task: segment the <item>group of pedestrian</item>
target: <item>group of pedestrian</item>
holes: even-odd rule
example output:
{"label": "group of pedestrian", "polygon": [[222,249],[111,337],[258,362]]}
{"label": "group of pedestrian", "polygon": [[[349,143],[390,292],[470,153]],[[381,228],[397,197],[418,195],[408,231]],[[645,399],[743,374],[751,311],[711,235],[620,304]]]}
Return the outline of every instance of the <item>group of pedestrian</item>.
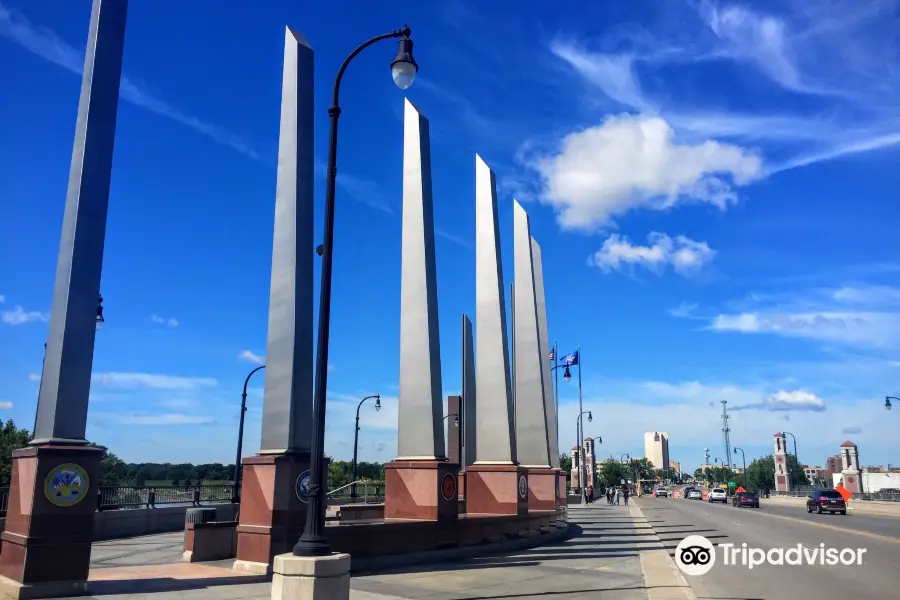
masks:
{"label": "group of pedestrian", "polygon": [[621,488],[612,486],[606,489],[606,493],[607,503],[610,505],[619,505],[621,499],[627,507],[628,504],[628,500],[630,493],[629,489],[626,485]]}

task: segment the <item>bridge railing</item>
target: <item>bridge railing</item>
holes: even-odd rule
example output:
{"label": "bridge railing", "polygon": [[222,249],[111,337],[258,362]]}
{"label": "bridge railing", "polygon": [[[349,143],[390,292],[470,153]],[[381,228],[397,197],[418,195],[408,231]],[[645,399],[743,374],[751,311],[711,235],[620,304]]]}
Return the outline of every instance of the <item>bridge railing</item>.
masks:
{"label": "bridge railing", "polygon": [[[869,501],[900,502],[900,493],[883,493],[878,492],[874,493],[861,493],[852,495],[852,500]],[[794,497],[805,498],[809,496],[815,488],[811,488],[808,490],[798,490],[786,492],[780,492],[770,491],[770,496]]]}
{"label": "bridge railing", "polygon": [[[151,508],[162,506],[183,505],[197,506],[214,503],[231,503],[234,496],[234,485],[230,484],[208,484],[196,486],[155,486],[149,487],[127,486],[102,486],[96,492],[96,506],[99,511],[128,509]],[[0,517],[5,517],[8,505],[9,487],[0,488]]]}

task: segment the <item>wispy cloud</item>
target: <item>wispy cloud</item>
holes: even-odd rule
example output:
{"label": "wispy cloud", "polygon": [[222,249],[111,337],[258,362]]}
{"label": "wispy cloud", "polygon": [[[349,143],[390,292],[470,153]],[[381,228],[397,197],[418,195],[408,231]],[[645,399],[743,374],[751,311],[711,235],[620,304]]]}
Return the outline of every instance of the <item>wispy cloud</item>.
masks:
{"label": "wispy cloud", "polygon": [[6,400],[0,400],[0,410],[11,410],[13,407],[13,402]]}
{"label": "wispy cloud", "polygon": [[179,326],[179,322],[176,318],[168,317],[169,318],[159,316],[154,314],[155,315],[151,315],[151,321],[155,323],[164,325],[169,327],[174,328]]}
{"label": "wispy cloud", "polygon": [[667,311],[673,316],[681,318],[689,318],[693,316],[698,307],[698,303],[691,303],[683,302],[678,306]]}
{"label": "wispy cloud", "polygon": [[[81,75],[84,64],[84,52],[66,42],[50,29],[34,24],[22,14],[5,6],[0,2],[0,35],[18,44],[26,50],[75,74]],[[253,147],[251,143],[224,128],[211,124],[184,112],[151,92],[146,86],[127,76],[123,76],[120,85],[120,94],[123,99],[141,108],[174,121],[189,128],[219,144],[227,146],[240,153],[258,161],[263,161],[262,157]]]}
{"label": "wispy cloud", "polygon": [[0,312],[0,319],[3,323],[14,326],[35,322],[46,322],[49,318],[49,314],[38,311],[25,310],[22,306],[16,305],[11,310],[7,310]]}
{"label": "wispy cloud", "polygon": [[152,414],[141,414],[101,413],[102,416],[111,417],[123,424],[130,425],[199,425],[216,423],[212,417],[191,415],[176,413]]}
{"label": "wispy cloud", "polygon": [[176,390],[191,390],[203,388],[214,387],[218,385],[218,381],[214,378],[202,377],[189,377],[159,374],[127,372],[101,372],[92,374],[92,383],[107,387],[134,389],[145,388]]}
{"label": "wispy cloud", "polygon": [[843,428],[841,432],[844,434],[858,434],[862,433],[862,428],[857,426],[850,426],[852,427],[847,427]]}
{"label": "wispy cloud", "polygon": [[[372,180],[339,171],[336,182],[352,199],[360,203],[389,214],[394,214],[394,209],[386,193],[380,184]],[[322,161],[316,158],[315,165],[315,172],[321,177],[325,177],[327,173],[327,165]]]}
{"label": "wispy cloud", "polygon": [[616,271],[632,273],[636,267],[643,267],[660,276],[669,265],[680,275],[691,275],[701,270],[714,259],[715,253],[706,242],[693,240],[685,236],[670,237],[662,233],[651,233],[648,237],[649,244],[645,246],[633,244],[628,238],[619,234],[613,234],[606,239],[600,249],[589,258],[589,263],[607,272]]}
{"label": "wispy cloud", "polygon": [[462,237],[445,231],[435,227],[434,233],[438,236],[443,238],[465,248],[473,249],[473,243],[470,241]]}
{"label": "wispy cloud", "polygon": [[27,378],[31,381],[40,381],[42,376],[38,373],[29,373]]}
{"label": "wispy cloud", "polygon": [[238,360],[255,364],[259,365],[263,364],[265,360],[265,356],[258,355],[249,350],[242,350],[238,355]]}
{"label": "wispy cloud", "polygon": [[729,409],[733,411],[754,410],[761,410],[777,412],[794,411],[806,411],[821,412],[826,410],[826,405],[824,400],[813,393],[804,390],[786,391],[782,390],[765,396],[758,402],[733,406]]}

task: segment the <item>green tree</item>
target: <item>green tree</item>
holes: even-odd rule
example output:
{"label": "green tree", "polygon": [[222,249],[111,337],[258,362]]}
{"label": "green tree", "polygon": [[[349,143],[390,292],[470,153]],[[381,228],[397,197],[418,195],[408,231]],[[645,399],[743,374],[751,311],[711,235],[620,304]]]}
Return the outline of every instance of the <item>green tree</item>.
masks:
{"label": "green tree", "polygon": [[572,459],[568,454],[562,453],[559,458],[560,462],[560,467],[566,474],[568,479],[570,475],[572,466]]}
{"label": "green tree", "polygon": [[32,438],[31,433],[27,430],[17,428],[13,420],[9,419],[0,429],[0,486],[6,486],[10,485],[12,469],[12,455],[13,451],[26,446]]}
{"label": "green tree", "polygon": [[621,480],[631,478],[627,473],[627,466],[619,461],[612,459],[608,459],[602,463],[599,471],[600,479],[605,486],[619,485]]}
{"label": "green tree", "polygon": [[[773,454],[769,454],[763,457],[755,459],[747,466],[747,471],[745,481],[751,488],[759,491],[767,489],[771,490],[775,490],[775,464]],[[788,464],[793,485],[809,485],[810,483],[808,478],[793,454],[787,454]]]}

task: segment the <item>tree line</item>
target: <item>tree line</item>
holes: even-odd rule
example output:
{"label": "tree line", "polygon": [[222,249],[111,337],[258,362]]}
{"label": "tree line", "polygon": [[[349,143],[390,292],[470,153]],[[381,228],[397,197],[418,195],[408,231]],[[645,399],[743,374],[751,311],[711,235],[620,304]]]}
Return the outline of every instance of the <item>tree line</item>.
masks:
{"label": "tree line", "polygon": [[[209,463],[205,464],[179,463],[126,463],[104,446],[91,442],[92,447],[100,448],[104,453],[100,470],[100,486],[132,486],[136,487],[159,486],[191,486],[209,484],[232,484],[234,472],[234,464]],[[32,438],[32,433],[25,429],[19,429],[11,419],[0,426],[0,487],[10,486],[13,451],[26,446]],[[331,491],[352,483],[352,462],[332,460],[329,466],[328,486]],[[384,477],[384,464],[360,462],[357,468],[357,478],[383,483]],[[383,484],[379,492],[383,493]]]}
{"label": "tree line", "polygon": [[[775,463],[773,454],[754,459],[747,467],[746,473],[737,473],[726,467],[712,467],[705,470],[697,469],[694,473],[694,479],[701,481],[706,481],[713,485],[734,481],[736,486],[740,486],[750,491],[760,492],[775,489]],[[794,454],[787,454],[787,460],[792,486],[812,484]]]}

